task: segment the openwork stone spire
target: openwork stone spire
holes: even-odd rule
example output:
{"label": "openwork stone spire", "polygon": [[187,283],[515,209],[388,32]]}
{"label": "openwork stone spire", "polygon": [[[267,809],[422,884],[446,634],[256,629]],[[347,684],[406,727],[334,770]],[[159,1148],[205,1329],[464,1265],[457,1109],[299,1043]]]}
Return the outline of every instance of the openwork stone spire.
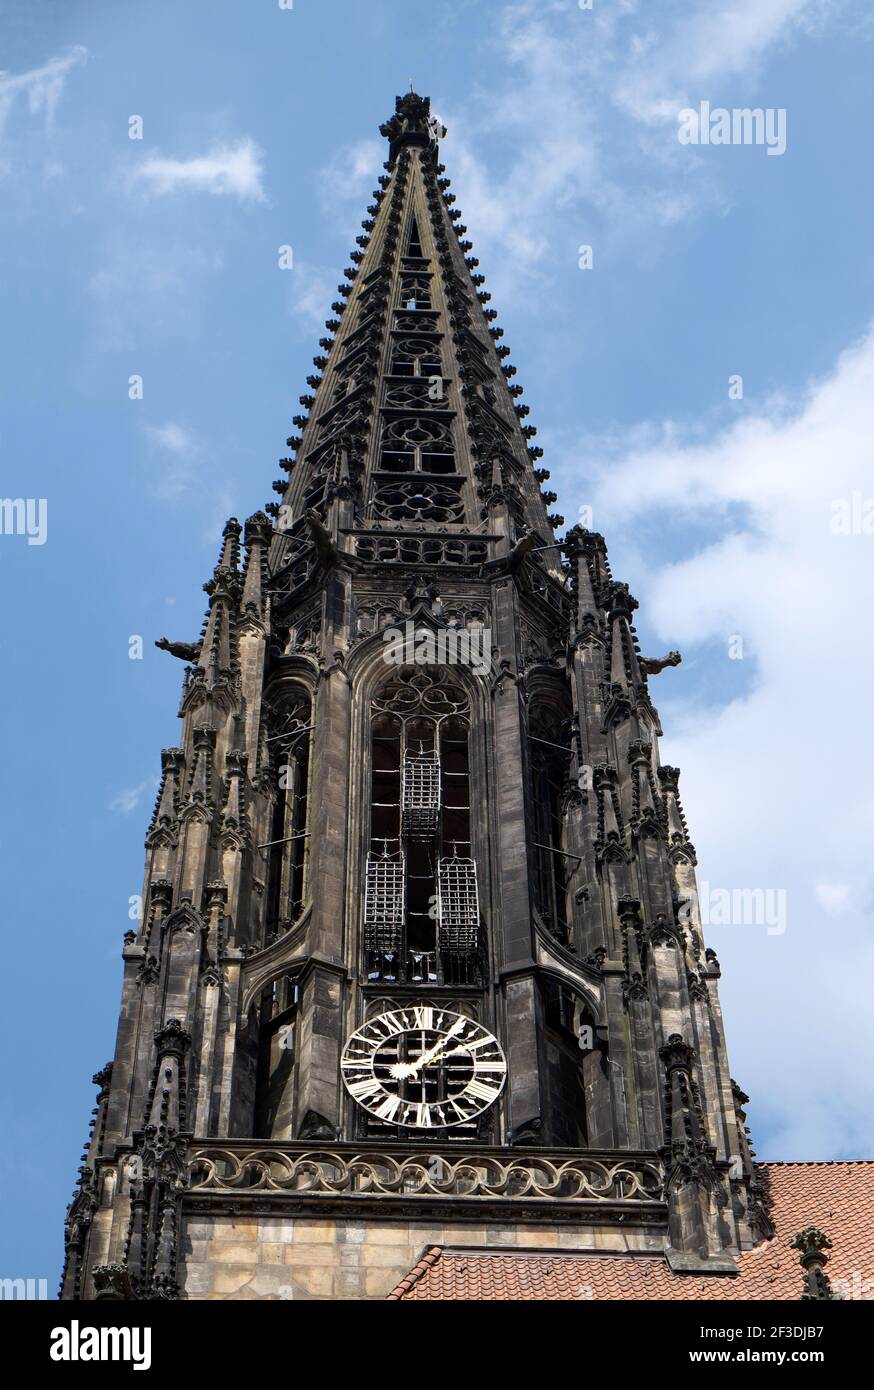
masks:
{"label": "openwork stone spire", "polygon": [[[411,93],[397,99],[397,112],[381,129],[390,142],[390,157],[369,209],[326,330],[302,404],[308,412],[293,419],[301,433],[288,439],[295,454],[282,461],[292,479],[274,484],[283,501],[269,506],[282,532],[295,536],[307,511],[340,528],[345,551],[371,553],[373,544],[356,539],[368,531],[414,532],[428,526],[456,536],[489,535],[493,557],[532,533],[531,546],[554,543],[553,526],[564,519],[546,515],[554,494],[542,494],[539,486],[549,475],[532,467],[543,451],[529,443],[537,431],[523,423],[529,409],[518,402],[522,389],[510,383],[515,375],[486,291],[436,147],[444,127],[431,116],[429,101]],[[295,542],[273,550],[274,570],[297,548]],[[555,550],[545,566],[559,572]]]}

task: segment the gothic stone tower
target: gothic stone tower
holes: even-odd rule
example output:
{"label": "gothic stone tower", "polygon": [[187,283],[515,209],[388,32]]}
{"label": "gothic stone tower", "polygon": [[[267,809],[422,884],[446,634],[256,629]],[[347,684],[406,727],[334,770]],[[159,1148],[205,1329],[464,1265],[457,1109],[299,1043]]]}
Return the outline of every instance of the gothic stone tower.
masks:
{"label": "gothic stone tower", "polygon": [[101,1090],[77,1192],[68,1213],[64,1298],[383,1298],[430,1241],[602,1251],[665,1251],[674,1270],[720,1271],[768,1230],[736,1088],[729,1075],[714,953],[705,949],[696,909],[694,861],[673,767],[660,766],[649,679],[666,663],[640,656],[628,587],[612,578],[602,537],[577,527],[557,543],[527,411],[438,153],[443,132],[425,99],[407,94],[382,128],[390,153],[319,350],[275,502],[246,522],[228,521],[199,642],[158,644],[185,661],[179,746],[163,751],[163,780],[148,834],[143,923],[125,939],[123,991],[115,1060],[94,1078]]}

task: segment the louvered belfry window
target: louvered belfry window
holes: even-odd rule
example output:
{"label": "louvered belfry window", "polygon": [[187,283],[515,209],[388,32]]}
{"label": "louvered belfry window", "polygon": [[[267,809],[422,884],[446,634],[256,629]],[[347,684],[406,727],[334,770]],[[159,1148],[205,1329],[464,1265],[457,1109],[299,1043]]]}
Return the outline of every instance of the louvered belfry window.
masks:
{"label": "louvered belfry window", "polygon": [[403,852],[399,850],[390,855],[387,842],[381,853],[372,849],[368,855],[366,871],[365,904],[365,940],[368,953],[397,956],[400,949],[403,929],[405,894],[405,865]]}
{"label": "louvered belfry window", "polygon": [[430,837],[437,833],[440,809],[440,766],[439,755],[436,750],[426,750],[421,743],[419,749],[407,748],[404,754],[403,777],[403,829],[406,837],[415,838]]}
{"label": "louvered belfry window", "polygon": [[476,951],[479,915],[476,864],[473,859],[454,856],[440,859],[438,870],[438,900],[439,944],[441,950],[455,956],[468,956]]}
{"label": "louvered belfry window", "polygon": [[451,669],[412,666],[397,668],[383,683],[372,705],[371,835],[365,875],[364,931],[368,978],[411,983],[475,983],[479,945],[479,911],[476,868],[471,843],[469,750],[469,697]]}

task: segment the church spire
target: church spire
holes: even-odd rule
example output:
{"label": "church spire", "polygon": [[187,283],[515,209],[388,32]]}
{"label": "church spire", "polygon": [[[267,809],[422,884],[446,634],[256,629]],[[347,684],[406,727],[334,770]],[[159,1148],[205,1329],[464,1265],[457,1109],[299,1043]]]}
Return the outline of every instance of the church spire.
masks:
{"label": "church spire", "polygon": [[[410,90],[382,128],[389,156],[330,314],[271,506],[225,528],[200,641],[157,644],[186,662],[177,745],[164,751],[162,783],[148,836],[140,931],[127,931],[118,1037],[69,1220],[64,1296],[215,1297],[243,1287],[268,1296],[372,1297],[388,1291],[410,1266],[435,1221],[488,1223],[506,1239],[544,1223],[552,1241],[667,1253],[676,1268],[725,1272],[723,1253],[752,1245],[762,1228],[762,1199],[735,1106],[717,993],[719,969],[698,921],[695,864],[674,768],[661,766],[649,678],[681,659],[641,657],[633,622],[636,600],[611,573],[602,537],[575,527],[561,543],[522,394],[439,153],[445,131],[426,99]],[[392,1218],[411,1231],[398,1268],[348,1262]],[[211,1244],[244,1208],[234,1239],[243,1281]],[[310,1269],[311,1224],[324,1242]]]}
{"label": "church spire", "polygon": [[[291,478],[274,484],[283,502],[268,506],[284,533],[295,535],[303,513],[311,508],[327,516],[331,500],[341,496],[343,532],[414,529],[432,524],[451,534],[489,533],[492,556],[508,550],[531,530],[542,547],[554,543],[553,527],[564,522],[546,511],[555,495],[539,490],[549,473],[533,468],[543,451],[530,443],[537,431],[524,422],[529,408],[518,403],[521,392],[488,294],[437,149],[446,129],[431,112],[429,99],[410,93],[397,98],[395,114],[380,129],[389,142],[389,157],[339,293],[308,383],[311,393],[300,398],[307,413],[293,418],[300,433],[288,439],[294,455],[282,461]],[[546,555],[545,569],[564,578],[555,549]],[[293,541],[272,553],[275,567],[297,547]],[[340,548],[353,549],[355,542],[337,537]]]}

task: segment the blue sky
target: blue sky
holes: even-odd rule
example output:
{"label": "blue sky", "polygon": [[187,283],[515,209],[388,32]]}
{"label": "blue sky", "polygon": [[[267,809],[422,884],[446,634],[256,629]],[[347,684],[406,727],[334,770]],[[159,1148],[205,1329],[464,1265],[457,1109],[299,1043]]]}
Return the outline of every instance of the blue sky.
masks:
{"label": "blue sky", "polygon": [[[872,794],[870,720],[874,535],[833,533],[833,505],[874,496],[874,275],[869,106],[874,33],[869,7],[854,0],[595,0],[589,12],[572,0],[319,0],[126,4],[4,0],[0,9],[1,495],[48,499],[46,544],[1,534],[4,783],[2,857],[6,933],[3,1010],[9,1047],[1,1105],[2,1274],[53,1278],[60,1267],[62,1221],[95,1093],[89,1077],[112,1055],[128,897],[141,891],[142,845],[163,747],[175,744],[180,665],[152,647],[155,637],[196,638],[223,521],[264,505],[328,310],[385,154],[376,130],[411,77],[450,127],[443,155],[569,522],[587,505],[609,542],[613,570],[639,597],[643,651],[683,650],[685,664],[652,682],[666,731],[662,758],[678,765],[701,878],[716,888],[786,889],[786,931],[714,926],[734,1076],[752,1094],[751,1121],[762,1158],[871,1156]],[[780,158],[757,146],[687,147],[677,141],[677,110],[700,103],[786,109],[789,146]],[[279,246],[293,246],[294,270],[277,268]],[[128,399],[131,375],[143,377],[143,400]],[[728,399],[731,375],[743,376],[743,399]],[[144,659],[128,659],[132,636],[144,637]],[[582,244],[593,246],[593,269],[577,267]],[[139,115],[144,139],[129,140],[129,118]]]}

